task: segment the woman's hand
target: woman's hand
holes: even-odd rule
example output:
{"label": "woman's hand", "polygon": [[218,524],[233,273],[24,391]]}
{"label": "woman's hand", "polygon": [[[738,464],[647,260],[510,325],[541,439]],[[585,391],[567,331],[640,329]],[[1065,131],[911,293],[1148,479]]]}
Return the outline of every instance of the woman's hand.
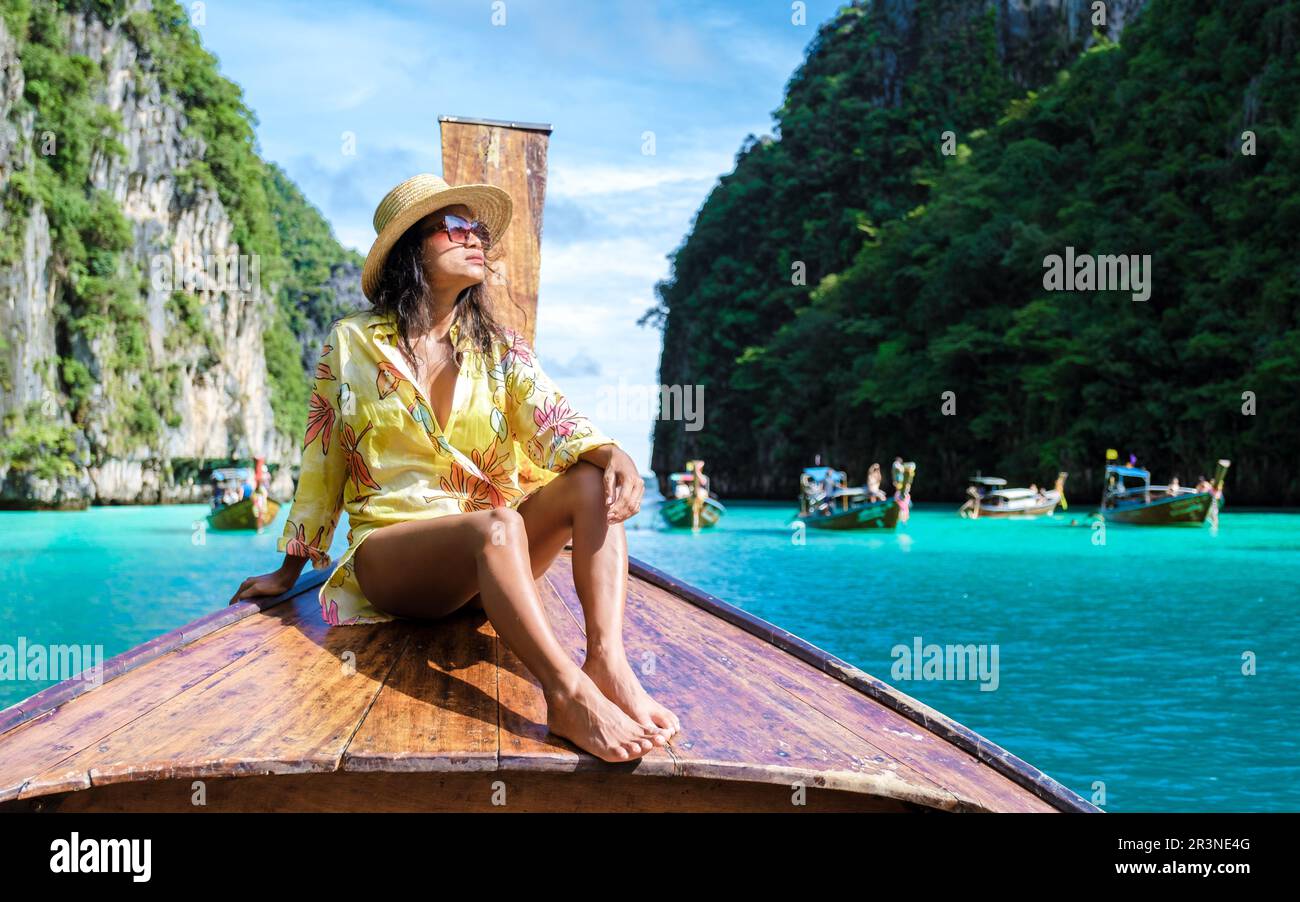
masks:
{"label": "woman's hand", "polygon": [[[607,506],[607,522],[612,523],[621,522],[636,514],[640,508],[640,502],[645,490],[645,485],[630,455],[616,445],[610,444],[593,449],[582,457],[604,467],[605,502]],[[599,460],[607,455],[606,461]]]}
{"label": "woman's hand", "polygon": [[237,591],[228,604],[257,597],[280,595],[292,588],[297,580],[297,575],[290,570],[282,569],[270,573],[250,577],[244,580]]}

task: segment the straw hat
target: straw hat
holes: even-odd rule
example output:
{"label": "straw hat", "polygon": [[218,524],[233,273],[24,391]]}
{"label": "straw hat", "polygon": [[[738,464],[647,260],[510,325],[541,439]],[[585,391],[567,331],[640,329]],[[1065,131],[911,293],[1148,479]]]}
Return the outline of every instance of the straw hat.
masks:
{"label": "straw hat", "polygon": [[404,181],[389,191],[377,206],[373,220],[377,236],[365,260],[362,275],[362,291],[368,299],[375,301],[384,263],[391,248],[406,230],[426,215],[446,206],[464,204],[471,209],[473,217],[486,224],[494,244],[499,241],[511,220],[512,202],[508,193],[497,187],[485,184],[450,185],[439,176],[429,173],[420,173]]}

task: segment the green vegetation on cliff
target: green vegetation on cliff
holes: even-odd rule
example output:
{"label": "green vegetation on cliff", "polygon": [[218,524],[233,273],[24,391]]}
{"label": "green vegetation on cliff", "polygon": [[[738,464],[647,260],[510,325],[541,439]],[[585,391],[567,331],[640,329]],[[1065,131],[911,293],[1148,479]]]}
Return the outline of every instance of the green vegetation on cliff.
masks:
{"label": "green vegetation on cliff", "polygon": [[[203,48],[182,7],[171,0],[155,0],[149,9],[126,13],[123,0],[59,0],[55,2],[0,0],[0,12],[16,42],[27,85],[15,114],[36,113],[31,165],[14,173],[3,202],[10,224],[0,245],[0,266],[12,266],[22,256],[19,242],[31,203],[39,199],[49,221],[60,293],[56,308],[57,361],[47,378],[51,393],[67,400],[74,424],[85,424],[93,405],[108,402],[122,415],[106,455],[126,455],[140,445],[157,448],[163,427],[181,423],[176,407],[185,374],[176,359],[156,360],[150,349],[143,298],[149,275],[128,251],[135,241],[132,227],[110,195],[91,189],[90,168],[95,155],[124,156],[121,119],[96,100],[107,75],[92,60],[70,52],[64,32],[71,15],[96,16],[110,26],[118,26],[137,47],[136,78],[157,78],[167,102],[181,109],[184,136],[201,142],[202,154],[177,174],[182,198],[202,189],[216,193],[231,221],[239,253],[258,256],[262,290],[277,286],[276,300],[263,306],[263,341],[276,427],[291,437],[304,433],[309,380],[302,349],[340,312],[327,284],[335,267],[357,264],[357,255],[338,246],[325,221],[278,168],[258,157],[254,129],[257,120],[244,103],[240,88],[220,75],[215,58]],[[169,357],[186,343],[206,349],[196,365],[200,371],[214,364],[219,349],[204,323],[197,297],[177,290],[166,304],[178,327],[165,338]],[[86,350],[95,346],[102,372],[90,372]],[[28,413],[38,418],[39,404]]]}
{"label": "green vegetation on cliff", "polygon": [[[677,261],[675,281],[660,287],[666,314],[663,381],[703,381],[708,387],[704,438],[690,448],[741,491],[763,491],[773,473],[778,495],[817,451],[855,475],[871,462],[903,454],[919,461],[918,497],[957,497],[962,478],[977,467],[1033,482],[1066,468],[1076,490],[1097,491],[1102,453],[1111,446],[1187,483],[1221,456],[1235,459],[1228,497],[1261,502],[1300,501],[1294,450],[1300,443],[1300,290],[1294,249],[1300,214],[1300,3],[1295,0],[1152,0],[1125,32],[1121,45],[1097,42],[1048,85],[1005,103],[997,90],[973,91],[966,116],[953,106],[963,84],[996,84],[997,62],[975,53],[956,58],[948,44],[923,47],[913,80],[937,69],[951,79],[935,93],[903,87],[898,108],[871,107],[878,80],[862,83],[860,120],[887,122],[876,130],[824,127],[840,116],[834,68],[809,60],[820,89],[797,84],[782,111],[782,139],[750,149],[709,200]],[[1044,260],[1069,246],[1081,254],[1151,254],[1153,292],[1147,302],[1133,302],[1130,292],[1049,292],[1043,288]],[[901,156],[896,182],[842,179],[827,200],[826,172],[878,173]],[[856,240],[819,210],[833,202],[862,213]],[[809,260],[809,292],[789,287],[790,260]],[[809,159],[791,124],[820,131],[816,157]],[[940,127],[954,128],[963,147],[952,157],[940,154]],[[681,448],[678,423],[660,423],[656,443]],[[862,47],[879,40],[869,14],[859,14]],[[777,219],[805,226],[802,234],[772,235]],[[955,392],[956,414],[944,416],[941,395]],[[1245,132],[1253,134],[1254,155],[1242,153]]]}

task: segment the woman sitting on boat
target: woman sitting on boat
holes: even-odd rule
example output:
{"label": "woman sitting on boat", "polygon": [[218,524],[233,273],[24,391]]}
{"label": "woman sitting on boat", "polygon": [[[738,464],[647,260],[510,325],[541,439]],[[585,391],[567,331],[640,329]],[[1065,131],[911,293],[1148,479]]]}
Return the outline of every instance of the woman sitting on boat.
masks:
{"label": "woman sitting on boat", "polygon": [[1167,494],[1171,496],[1178,495],[1180,490],[1180,482],[1179,477],[1175,475],[1171,479],[1167,487]]}
{"label": "woman sitting on boat", "polygon": [[[374,218],[377,236],[362,268],[362,288],[373,308],[335,320],[317,363],[299,483],[280,548],[287,555],[279,570],[245,580],[231,601],[284,593],[294,585],[305,563],[335,568],[320,590],[321,613],[329,624],[374,623],[398,618],[437,619],[468,606],[482,609],[502,640],[542,684],[550,730],[610,763],[639,758],[681,729],[677,715],[647,695],[626,658],[622,638],[628,563],[624,521],[638,511],[645,485],[630,455],[574,408],[546,374],[523,336],[496,323],[484,281],[512,212],[510,196],[490,185],[451,186],[433,174],[420,174],[395,187],[379,204]],[[587,628],[587,658],[579,668],[557,638],[535,584],[571,539],[573,573]],[[347,549],[336,563],[329,556],[330,541],[344,509],[350,524]],[[535,472],[541,487],[520,485],[525,466]]]}

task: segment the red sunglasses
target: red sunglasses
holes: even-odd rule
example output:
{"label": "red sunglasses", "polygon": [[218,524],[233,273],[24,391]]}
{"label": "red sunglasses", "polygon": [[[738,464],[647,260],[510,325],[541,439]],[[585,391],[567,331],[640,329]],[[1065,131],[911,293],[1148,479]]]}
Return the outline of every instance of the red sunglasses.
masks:
{"label": "red sunglasses", "polygon": [[491,236],[487,225],[478,220],[469,221],[455,214],[448,214],[443,216],[437,226],[425,234],[446,230],[451,241],[462,245],[467,243],[470,233],[477,235],[484,247],[488,247],[491,242]]}

